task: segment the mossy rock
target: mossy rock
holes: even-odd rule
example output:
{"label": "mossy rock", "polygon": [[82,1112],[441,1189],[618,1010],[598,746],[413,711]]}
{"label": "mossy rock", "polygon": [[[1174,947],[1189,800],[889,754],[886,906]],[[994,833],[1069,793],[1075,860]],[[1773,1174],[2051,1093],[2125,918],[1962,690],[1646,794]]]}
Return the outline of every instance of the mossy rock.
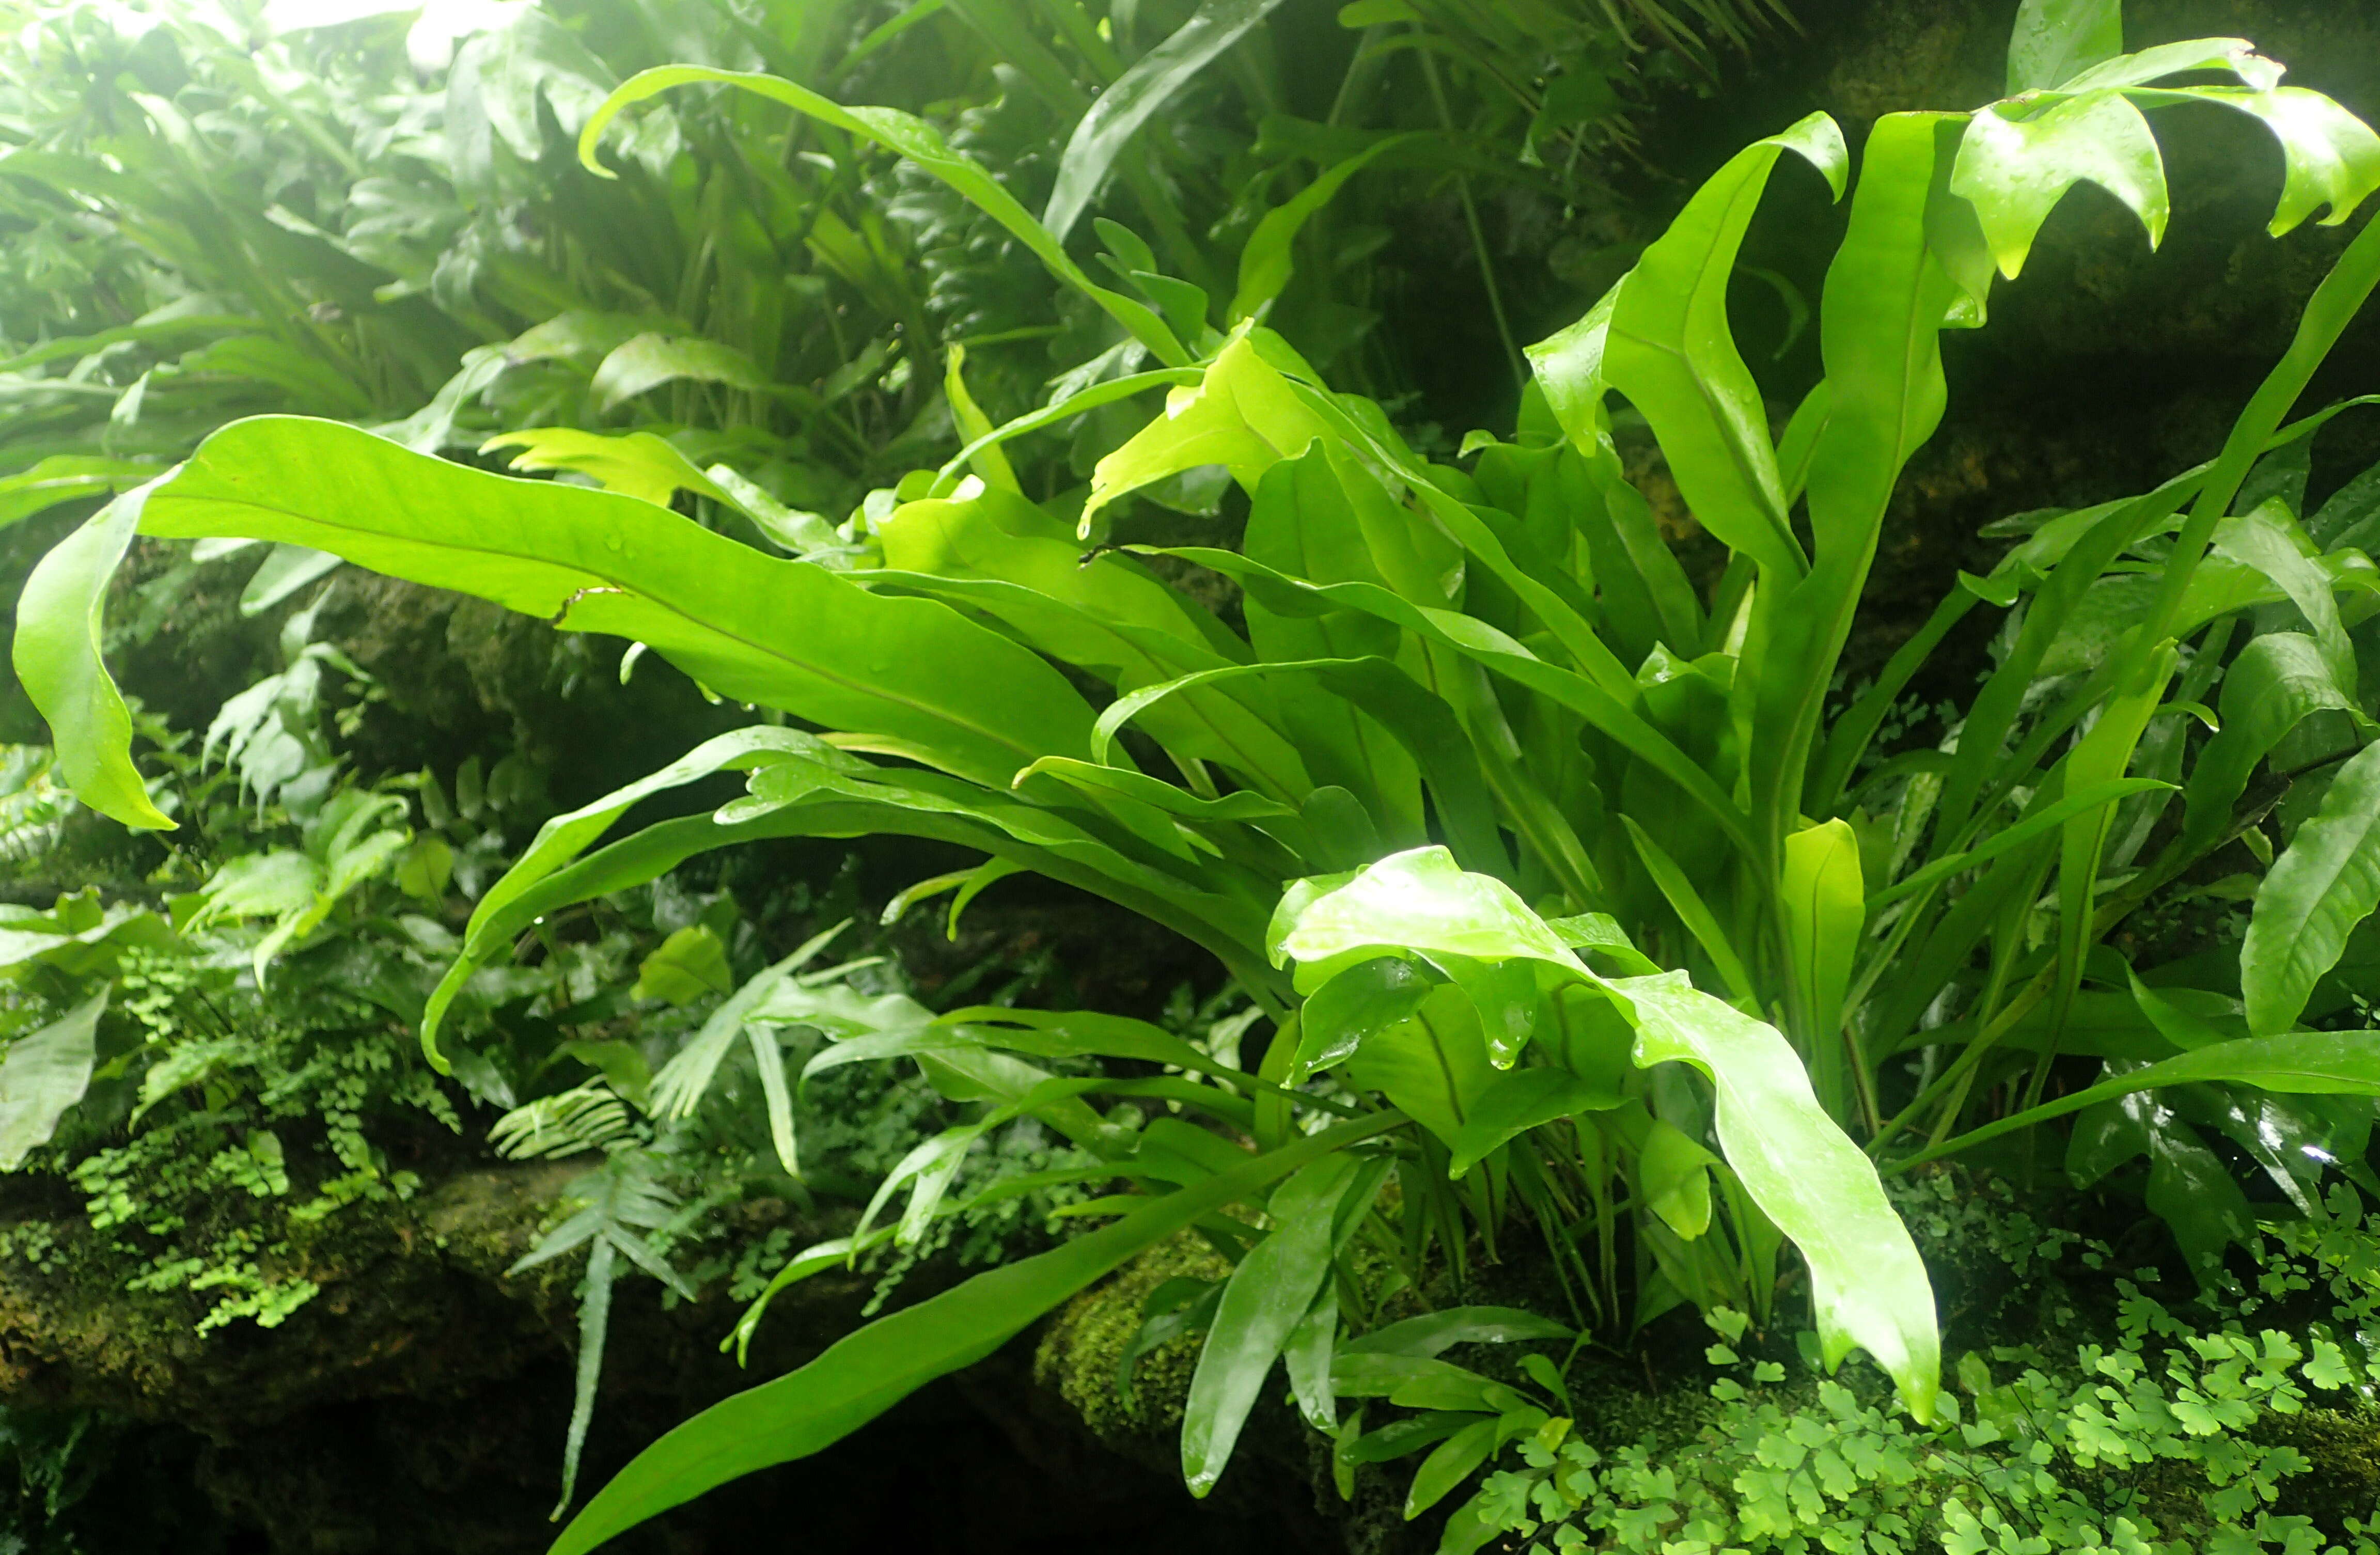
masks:
{"label": "mossy rock", "polygon": [[1070,1300],[1050,1321],[1035,1351],[1034,1380],[1072,1405],[1096,1438],[1133,1456],[1148,1457],[1153,1446],[1170,1459],[1172,1430],[1180,1425],[1202,1336],[1180,1336],[1139,1358],[1129,1385],[1119,1391],[1117,1368],[1142,1323],[1143,1304],[1160,1284],[1176,1278],[1218,1280],[1231,1273],[1232,1264],[1195,1233],[1184,1232],[1141,1255],[1107,1280]]}

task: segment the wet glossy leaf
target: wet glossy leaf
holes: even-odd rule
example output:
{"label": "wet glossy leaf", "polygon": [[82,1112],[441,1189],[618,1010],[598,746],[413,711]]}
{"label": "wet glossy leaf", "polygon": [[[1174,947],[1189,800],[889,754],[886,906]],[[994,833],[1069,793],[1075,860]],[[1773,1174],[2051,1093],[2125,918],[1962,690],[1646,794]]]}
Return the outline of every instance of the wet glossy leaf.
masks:
{"label": "wet glossy leaf", "polygon": [[2161,156],[2144,117],[2119,91],[2109,90],[2074,96],[2020,120],[1988,110],[1973,117],[1961,140],[1949,187],[1973,206],[2001,273],[2016,278],[2042,224],[2075,182],[2094,182],[2124,203],[2140,219],[2154,250],[2161,242],[2170,208]]}

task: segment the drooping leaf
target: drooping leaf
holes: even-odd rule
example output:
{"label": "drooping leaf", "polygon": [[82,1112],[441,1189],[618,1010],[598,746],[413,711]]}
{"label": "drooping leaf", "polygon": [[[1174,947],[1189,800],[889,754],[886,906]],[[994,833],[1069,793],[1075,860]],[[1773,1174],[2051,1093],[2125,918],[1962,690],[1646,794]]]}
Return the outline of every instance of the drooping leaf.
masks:
{"label": "drooping leaf", "polygon": [[1761,1209],[1800,1248],[1810,1270],[1813,1299],[1825,1355],[1834,1365],[1854,1345],[1865,1348],[1892,1377],[1913,1415],[1929,1419],[1939,1383],[1939,1347],[1930,1281],[1906,1230],[1887,1201],[1874,1167],[1818,1106],[1802,1065],[1779,1033],[1672,974],[1615,980],[1609,985],[1632,1006],[1638,1024],[1638,1063],[1680,1061],[1703,1070],[1717,1090],[1716,1129],[1726,1160]]}
{"label": "drooping leaf", "polygon": [[2008,1134],[2118,1098],[2170,1086],[2207,1082],[2237,1083],[2284,1094],[2380,1096],[2380,1032],[2300,1032],[2282,1037],[2252,1037],[2212,1043],[2172,1057],[2115,1073],[2093,1086],[1980,1126],[1894,1162],[1894,1171],[1901,1171]]}
{"label": "drooping leaf", "polygon": [[2217,71],[2229,74],[2250,88],[2263,91],[2277,85],[2285,72],[2281,65],[2255,55],[2253,43],[2241,38],[2189,39],[2109,58],[2060,83],[2063,91],[2080,92],[2108,87],[2141,85],[2169,76],[2200,71]]}
{"label": "drooping leaf", "polygon": [[1313,1074],[1345,1061],[1368,1039],[1411,1017],[1429,995],[1431,984],[1411,961],[1396,956],[1382,956],[1344,970],[1317,990],[1300,1010],[1298,1049],[1285,1084],[1298,1086]]}
{"label": "drooping leaf", "polygon": [[[1037,657],[932,601],[874,596],[819,565],[771,559],[652,504],[608,492],[493,476],[415,454],[353,428],[299,418],[258,418],[225,428],[130,515],[147,533],[169,536],[242,535],[317,546],[379,571],[478,595],[574,630],[608,632],[648,643],[716,692],[800,712],[837,728],[878,731],[937,751],[946,765],[998,785],[1038,755],[1080,753],[1091,721],[1080,699]],[[106,729],[119,757],[124,724],[83,707],[105,690],[93,643],[26,680],[45,707],[65,715],[79,742],[88,728]],[[119,516],[67,542],[69,548],[112,545]],[[121,808],[103,773],[87,780],[67,769]],[[71,550],[58,565],[88,571]]]}
{"label": "drooping leaf", "polygon": [[[1286,893],[1267,940],[1274,958],[1294,960],[1305,987],[1349,966],[1399,950],[1534,963],[1555,980],[1582,983],[1617,999],[1636,1028],[1635,1061],[1643,1067],[1676,1060],[1703,1070],[1718,1092],[1717,1132],[1725,1157],[1763,1212],[1800,1247],[1810,1266],[1821,1334],[1831,1362],[1856,1344],[1868,1349],[1893,1378],[1912,1412],[1926,1418],[1938,1386],[1938,1344],[1930,1283],[1907,1232],[1890,1208],[1872,1165],[1819,1106],[1797,1056],[1776,1029],[1694,988],[1682,973],[1608,980],[1586,969],[1558,935],[1500,881],[1459,870],[1442,847],[1398,854],[1352,876],[1297,882]],[[1435,1130],[1460,1130],[1491,1075],[1483,1039],[1446,1051],[1475,1054],[1476,1071],[1457,1089],[1451,1069],[1437,1083],[1447,1095],[1418,1119]],[[1469,1014],[1469,1000],[1442,988],[1424,1008]],[[1360,1084],[1368,1050],[1414,1027],[1410,1023],[1369,1042],[1354,1062]],[[1415,1074],[1436,1053],[1412,1055]]]}
{"label": "drooping leaf", "polygon": [[31,1150],[49,1142],[65,1112],[83,1099],[94,1067],[96,1024],[107,1006],[110,990],[106,986],[58,1019],[11,1041],[0,1057],[0,1173],[18,1170]]}
{"label": "drooping leaf", "polygon": [[2162,160],[2144,117],[2119,91],[2107,90],[2070,97],[2026,118],[2012,118],[1994,110],[1977,114],[1967,126],[1951,175],[1950,191],[1973,204],[2000,272],[2012,280],[2018,275],[2043,221],[2076,182],[2094,182],[2131,208],[2146,231],[2152,250],[2161,242],[2170,207]]}
{"label": "drooping leaf", "polygon": [[50,721],[57,769],[79,797],[102,813],[135,829],[171,830],[176,823],[152,802],[129,755],[131,727],[128,709],[101,661],[103,611],[108,587],[142,516],[143,505],[157,481],[125,492],[44,556],[28,578],[18,606],[12,651],[16,674],[27,695]]}

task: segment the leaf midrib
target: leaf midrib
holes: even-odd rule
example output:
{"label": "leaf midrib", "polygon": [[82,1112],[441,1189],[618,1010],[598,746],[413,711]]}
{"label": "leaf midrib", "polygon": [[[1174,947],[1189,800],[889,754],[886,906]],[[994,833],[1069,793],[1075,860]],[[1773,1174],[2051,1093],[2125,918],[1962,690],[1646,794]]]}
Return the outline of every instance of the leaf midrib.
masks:
{"label": "leaf midrib", "polygon": [[[830,669],[815,666],[783,650],[761,644],[738,632],[713,625],[680,606],[598,568],[473,545],[421,540],[319,517],[245,495],[237,497],[177,495],[168,487],[151,497],[149,506],[176,502],[244,507],[340,533],[383,538],[466,556],[478,555],[508,561],[528,561],[579,572],[621,593],[650,603],[691,626],[765,658],[775,660],[851,692],[892,703],[941,720],[1016,752],[1030,761],[1043,754],[995,729],[943,711],[912,696],[872,687]],[[797,567],[808,564],[789,560],[781,565]],[[762,564],[779,560],[754,553]]]}

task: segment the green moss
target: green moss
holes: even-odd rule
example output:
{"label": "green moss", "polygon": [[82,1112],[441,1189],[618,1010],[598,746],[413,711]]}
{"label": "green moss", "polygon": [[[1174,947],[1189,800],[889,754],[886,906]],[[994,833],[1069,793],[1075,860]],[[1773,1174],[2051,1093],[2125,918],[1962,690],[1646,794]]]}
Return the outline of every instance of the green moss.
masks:
{"label": "green moss", "polygon": [[2310,1408],[2298,1415],[2268,1416],[2258,1435],[2274,1444],[2290,1447],[2303,1454],[2310,1467],[2286,1486],[2278,1507],[2283,1512],[2308,1517],[2327,1529],[2341,1526],[2347,1517],[2369,1518],[2380,1505],[2380,1411]]}
{"label": "green moss", "polygon": [[1161,1433],[1179,1423],[1202,1336],[1185,1334],[1140,1358],[1130,1387],[1120,1392],[1115,1382],[1118,1365],[1142,1323],[1142,1306],[1159,1284],[1175,1278],[1217,1279],[1230,1273],[1230,1263],[1195,1233],[1183,1233],[1135,1259],[1109,1280],[1076,1296],[1059,1311],[1043,1336],[1035,1356],[1035,1381],[1062,1396],[1100,1440],[1111,1444]]}

